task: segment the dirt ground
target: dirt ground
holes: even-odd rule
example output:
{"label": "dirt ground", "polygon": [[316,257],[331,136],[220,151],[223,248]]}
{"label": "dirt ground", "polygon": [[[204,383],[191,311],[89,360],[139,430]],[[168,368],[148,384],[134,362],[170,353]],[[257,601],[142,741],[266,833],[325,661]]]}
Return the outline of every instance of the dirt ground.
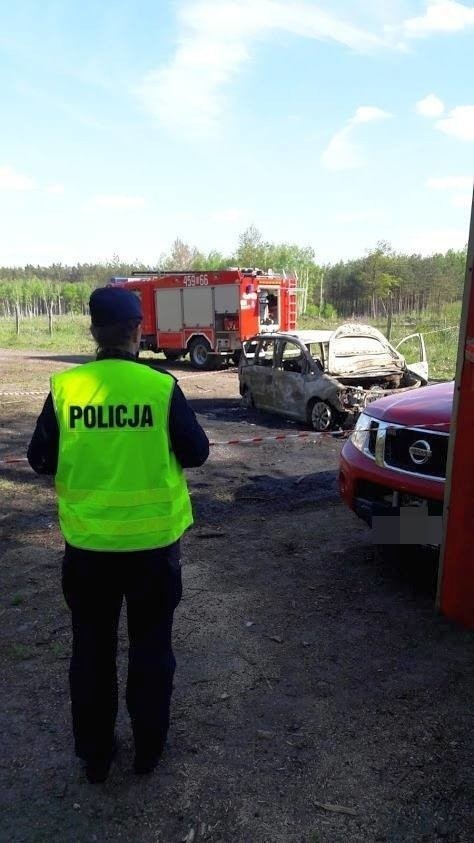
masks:
{"label": "dirt ground", "polygon": [[[188,472],[197,523],[183,541],[184,597],[176,613],[174,638],[177,667],[169,745],[155,774],[138,778],[131,772],[132,742],[123,699],[127,652],[122,622],[120,652],[121,706],[118,725],[120,751],[107,784],[89,786],[71,747],[67,674],[70,639],[69,618],[60,590],[61,539],[57,528],[52,484],[21,463],[0,467],[1,590],[2,744],[0,775],[0,841],[129,841],[133,843],[222,841],[240,843],[344,843],[352,841],[470,841],[474,838],[472,807],[472,635],[437,615],[434,607],[437,559],[420,549],[389,558],[371,544],[369,532],[339,501],[336,479],[340,441],[325,438],[268,442],[258,446],[214,445],[207,465]],[[297,425],[240,408],[236,370],[195,373],[184,363],[171,367],[213,442],[297,430]],[[38,392],[42,395],[1,395],[0,457],[23,455],[47,390],[49,374],[88,358],[0,352],[1,392]]]}

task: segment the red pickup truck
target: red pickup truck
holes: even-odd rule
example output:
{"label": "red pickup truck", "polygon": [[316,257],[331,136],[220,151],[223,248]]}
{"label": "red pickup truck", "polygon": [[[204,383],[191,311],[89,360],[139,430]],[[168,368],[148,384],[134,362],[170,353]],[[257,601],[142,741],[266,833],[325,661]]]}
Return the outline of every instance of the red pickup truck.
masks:
{"label": "red pickup truck", "polygon": [[[415,391],[380,399],[368,405],[359,417],[354,430],[342,449],[339,480],[341,493],[346,504],[376,532],[375,539],[382,543],[440,544],[448,441],[453,401],[454,381],[423,387]],[[412,520],[417,513],[419,520]]]}

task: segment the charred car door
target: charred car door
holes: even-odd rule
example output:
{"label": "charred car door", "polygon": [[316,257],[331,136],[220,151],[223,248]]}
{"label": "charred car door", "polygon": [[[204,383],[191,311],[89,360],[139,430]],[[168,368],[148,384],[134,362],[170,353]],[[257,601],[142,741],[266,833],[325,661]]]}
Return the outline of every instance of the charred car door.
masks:
{"label": "charred car door", "polygon": [[[423,383],[428,383],[428,364],[425,343],[422,333],[414,333],[402,339],[394,348],[404,356],[406,365],[408,370],[421,379]],[[400,351],[403,345],[406,346]]]}
{"label": "charred car door", "polygon": [[249,365],[243,370],[244,384],[251,394],[254,406],[261,409],[273,409],[273,366],[276,341],[272,339],[260,338],[257,343],[253,360],[249,361]]}
{"label": "charred car door", "polygon": [[274,399],[274,411],[295,418],[304,420],[306,416],[305,379],[310,367],[304,348],[298,342],[280,339],[276,347],[273,376]]}

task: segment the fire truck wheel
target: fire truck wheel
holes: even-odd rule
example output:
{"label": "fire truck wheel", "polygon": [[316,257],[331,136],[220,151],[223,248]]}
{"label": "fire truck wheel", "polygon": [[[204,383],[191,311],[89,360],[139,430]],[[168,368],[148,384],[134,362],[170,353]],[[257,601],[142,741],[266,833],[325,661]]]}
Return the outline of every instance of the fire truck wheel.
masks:
{"label": "fire truck wheel", "polygon": [[245,387],[241,398],[242,404],[246,409],[253,409],[255,406],[253,396],[249,388]]}
{"label": "fire truck wheel", "polygon": [[210,361],[210,355],[211,349],[209,343],[203,338],[196,338],[191,343],[189,347],[189,354],[192,365],[196,368],[201,369],[208,368]]}
{"label": "fire truck wheel", "polygon": [[332,426],[334,419],[334,413],[330,405],[325,402],[320,400],[316,400],[310,405],[308,414],[310,423],[314,431],[323,432],[328,431]]}

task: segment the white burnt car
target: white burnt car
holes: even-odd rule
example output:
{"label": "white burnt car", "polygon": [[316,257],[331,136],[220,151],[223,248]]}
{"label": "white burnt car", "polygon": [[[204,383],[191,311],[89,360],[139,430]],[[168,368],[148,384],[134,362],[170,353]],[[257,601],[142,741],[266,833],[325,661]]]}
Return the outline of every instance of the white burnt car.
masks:
{"label": "white burnt car", "polygon": [[[244,343],[239,366],[239,387],[244,405],[280,414],[310,424],[315,431],[326,431],[335,427],[351,427],[367,404],[380,397],[420,387],[428,382],[428,368],[425,345],[421,334],[412,334],[393,347],[380,331],[370,326],[349,322],[334,330],[305,330],[290,332],[261,333]],[[398,350],[404,345],[405,356]],[[415,358],[412,364],[406,360]]]}

